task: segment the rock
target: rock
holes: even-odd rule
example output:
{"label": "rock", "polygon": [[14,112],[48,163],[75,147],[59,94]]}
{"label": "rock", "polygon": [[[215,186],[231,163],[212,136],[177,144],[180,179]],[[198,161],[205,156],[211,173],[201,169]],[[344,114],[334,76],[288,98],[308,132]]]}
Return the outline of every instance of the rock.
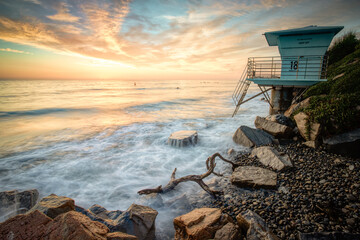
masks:
{"label": "rock", "polygon": [[237,221],[239,226],[246,234],[246,239],[249,240],[278,240],[278,239],[271,231],[268,227],[264,220],[258,215],[254,212],[250,210],[247,210],[236,216]]}
{"label": "rock", "polygon": [[360,156],[360,128],[358,128],[358,129],[334,136],[323,140],[323,142],[328,151],[346,156],[352,157],[355,158],[359,158]]}
{"label": "rock", "polygon": [[81,213],[87,216],[92,220],[105,224],[109,228],[110,232],[123,232],[128,234],[135,235],[139,240],[144,239],[155,239],[155,220],[157,215],[157,211],[149,207],[135,204],[133,204],[125,211],[108,211],[104,208],[99,205],[93,205],[88,211],[76,205],[76,211]]}
{"label": "rock", "polygon": [[280,186],[278,189],[278,191],[284,194],[290,194],[290,193],[289,189],[285,186]]}
{"label": "rock", "polygon": [[228,156],[231,156],[229,157],[236,155],[236,151],[232,148],[230,148],[227,152]]}
{"label": "rock", "polygon": [[315,148],[314,149],[318,148],[320,144],[319,143],[318,141],[305,141],[307,142],[303,142],[303,144],[311,148]]}
{"label": "rock", "polygon": [[117,239],[130,240],[138,239],[134,236],[119,232],[109,233],[109,229],[103,224],[92,220],[86,216],[76,211],[70,211],[60,215],[53,219],[47,216],[43,213],[37,210],[35,210],[25,214],[21,214],[9,219],[6,221],[0,224],[0,239],[46,239],[75,239],[98,240],[102,239],[104,240],[108,239],[115,240]]}
{"label": "rock", "polygon": [[251,166],[241,166],[237,168],[236,168],[232,174],[231,179],[231,183],[240,187],[265,188],[263,189],[274,189],[276,188],[277,180],[277,174],[274,172],[263,168]]}
{"label": "rock", "polygon": [[287,127],[294,128],[295,126],[295,125],[292,120],[288,117],[284,116],[286,115],[278,114],[274,114],[276,115],[270,115],[265,118],[267,120],[272,121],[279,124],[289,126]]}
{"label": "rock", "polygon": [[233,230],[231,226],[229,226],[225,229],[221,230],[227,223],[232,223],[232,219],[227,215],[222,213],[220,209],[214,208],[198,208],[184,215],[179,216],[174,219],[175,235],[175,240],[189,239],[196,240],[202,240],[213,239],[215,236],[217,231],[220,230],[219,235],[225,234],[226,236],[225,230],[228,229],[228,230],[232,229]]}
{"label": "rock", "polygon": [[9,219],[4,222],[0,223],[0,239],[9,239],[7,240],[14,239],[44,239],[47,234],[47,230],[48,226],[52,221],[52,219],[48,217],[44,214],[36,210],[28,214],[21,214],[16,216]]}
{"label": "rock", "polygon": [[265,146],[261,147],[259,147],[252,150],[251,155],[252,156],[256,156],[263,165],[272,167],[273,169],[280,170],[288,168],[290,168],[293,166],[290,160],[288,155],[284,154],[282,155],[275,149],[271,147]]}
{"label": "rock", "polygon": [[123,229],[122,233],[123,232],[136,236],[139,240],[146,239],[155,239],[155,220],[158,213],[157,211],[149,207],[135,204],[132,204],[129,208],[118,217],[115,221],[116,225],[120,225]]}
{"label": "rock", "polygon": [[257,116],[255,120],[255,127],[264,131],[270,134],[276,138],[287,138],[291,137],[292,133],[292,128],[288,127],[288,126],[277,123],[258,116]]}
{"label": "rock", "polygon": [[235,240],[242,239],[241,233],[238,226],[230,222],[229,222],[221,228],[222,229],[217,230],[215,235],[214,240],[225,240],[223,239],[230,240]]}
{"label": "rock", "polygon": [[91,206],[88,210],[95,215],[100,218],[105,219],[109,219],[114,220],[120,216],[120,215],[124,212],[119,210],[113,211],[108,211],[103,207],[99,205],[95,204],[96,205]]}
{"label": "rock", "polygon": [[[102,223],[108,227],[111,233],[112,232],[124,231],[124,229],[121,225],[117,225],[117,223],[113,220],[108,217],[112,214],[107,214],[106,218],[104,219],[98,216],[90,211],[78,206],[75,206],[75,211],[85,215],[85,216],[89,217],[92,221],[96,221]],[[106,211],[110,213],[113,211]],[[118,211],[114,211],[112,212],[116,212]],[[122,213],[121,210],[120,212]],[[99,206],[98,204],[97,206]]]}
{"label": "rock", "polygon": [[310,124],[310,128],[308,131],[308,121],[309,117],[306,113],[302,112],[300,112],[294,116],[297,126],[302,137],[308,141],[316,141],[318,138],[320,134],[321,130],[321,126],[319,123],[315,123],[311,122]]}
{"label": "rock", "polygon": [[18,214],[24,213],[31,209],[36,203],[38,199],[39,195],[39,192],[35,189],[31,189],[33,190],[28,190],[21,192],[14,190],[10,191],[0,192],[0,222],[1,222],[9,218]]}
{"label": "rock", "polygon": [[139,239],[135,236],[120,232],[115,232],[111,233],[108,233],[106,237],[108,237],[105,239],[110,240],[135,240]]}
{"label": "rock", "polygon": [[236,131],[233,136],[233,141],[238,144],[248,147],[259,146],[266,145],[270,144],[274,142],[274,138],[269,134],[264,131],[259,129],[255,129],[245,126],[240,126]]}
{"label": "rock", "polygon": [[63,213],[65,213],[69,211],[75,210],[75,207],[74,200],[70,198],[63,196],[58,196],[54,194],[52,194],[48,196],[41,199],[30,211],[31,212],[37,210],[38,210],[43,213],[49,217],[54,218]]}
{"label": "rock", "polygon": [[284,116],[289,117],[297,110],[301,108],[304,108],[309,106],[310,105],[310,101],[311,97],[308,98],[299,103],[291,105],[288,110],[285,111]]}
{"label": "rock", "polygon": [[194,145],[196,144],[198,139],[198,135],[197,131],[187,131],[183,130],[185,131],[180,131],[172,133],[168,139],[168,141],[167,141],[169,145],[177,147],[185,147],[190,145]]}
{"label": "rock", "polygon": [[77,239],[98,240],[103,239],[105,240],[109,230],[104,224],[95,221],[91,221],[88,217],[82,214],[75,211],[70,211],[56,217],[50,224],[47,229],[47,234],[49,239]]}
{"label": "rock", "polygon": [[345,233],[339,232],[322,232],[318,233],[299,233],[298,238],[300,240],[320,240],[318,239],[325,240],[351,240],[360,239],[360,234]]}

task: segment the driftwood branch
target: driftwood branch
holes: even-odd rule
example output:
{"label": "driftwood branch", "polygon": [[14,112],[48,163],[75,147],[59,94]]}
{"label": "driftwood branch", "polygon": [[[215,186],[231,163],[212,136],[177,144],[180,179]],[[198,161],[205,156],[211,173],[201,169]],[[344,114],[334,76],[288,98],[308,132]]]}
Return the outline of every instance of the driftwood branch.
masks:
{"label": "driftwood branch", "polygon": [[222,157],[219,153],[215,153],[206,160],[206,166],[208,171],[205,173],[201,175],[189,175],[176,179],[175,175],[177,169],[175,168],[168,183],[168,184],[163,187],[161,185],[156,188],[150,189],[145,189],[138,191],[138,194],[143,195],[143,194],[160,193],[165,193],[170,191],[174,189],[178,184],[182,182],[193,181],[199,184],[200,187],[207,192],[212,196],[215,197],[223,192],[219,191],[211,190],[203,181],[204,178],[208,177],[212,173],[218,176],[222,176],[221,174],[214,172],[215,166],[216,168],[215,158],[218,157],[222,160],[232,165],[233,169],[239,165],[236,164]]}

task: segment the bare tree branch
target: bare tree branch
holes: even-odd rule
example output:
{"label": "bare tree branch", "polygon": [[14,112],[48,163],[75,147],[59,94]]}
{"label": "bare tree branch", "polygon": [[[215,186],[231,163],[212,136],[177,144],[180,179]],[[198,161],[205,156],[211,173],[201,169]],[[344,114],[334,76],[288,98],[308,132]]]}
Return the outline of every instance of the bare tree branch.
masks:
{"label": "bare tree branch", "polygon": [[203,181],[204,178],[208,177],[212,173],[218,176],[222,176],[221,174],[214,172],[215,166],[216,168],[215,158],[218,157],[222,160],[226,162],[231,164],[233,169],[240,166],[222,157],[219,153],[215,153],[206,160],[206,166],[208,171],[205,173],[201,175],[189,175],[176,179],[175,175],[177,169],[175,168],[168,183],[168,184],[163,187],[161,185],[156,188],[152,189],[145,189],[138,191],[138,194],[143,195],[143,194],[160,193],[165,193],[170,191],[174,189],[178,184],[182,182],[193,181],[199,184],[200,187],[207,192],[212,196],[215,197],[223,192],[219,191],[211,190]]}

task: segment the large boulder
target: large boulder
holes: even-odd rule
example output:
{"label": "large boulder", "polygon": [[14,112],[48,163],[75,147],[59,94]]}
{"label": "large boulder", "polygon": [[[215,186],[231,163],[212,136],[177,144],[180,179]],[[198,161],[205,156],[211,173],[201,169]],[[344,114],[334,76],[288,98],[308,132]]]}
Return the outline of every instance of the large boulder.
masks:
{"label": "large boulder", "polygon": [[326,148],[331,152],[355,158],[360,158],[360,128],[359,128],[352,131],[337,135],[331,137],[323,140],[323,142]]}
{"label": "large boulder", "polygon": [[295,126],[294,122],[288,117],[284,115],[280,114],[272,114],[274,115],[269,115],[264,119],[268,120],[278,123],[282,125],[285,125],[291,128],[294,128]]}
{"label": "large boulder", "polygon": [[308,107],[310,104],[311,97],[310,97],[308,98],[307,98],[301,102],[296,104],[291,105],[288,109],[288,110],[285,111],[284,116],[289,117],[296,111],[299,109]]}
{"label": "large boulder", "polygon": [[0,239],[8,240],[13,239],[44,239],[47,234],[47,229],[49,225],[53,220],[42,213],[36,210],[28,214],[21,214],[16,216],[9,219],[4,222],[0,223]]}
{"label": "large boulder", "polygon": [[133,240],[137,239],[136,236],[131,235],[119,232],[109,233],[109,229],[103,224],[99,222],[93,221],[86,216],[75,211],[70,211],[60,215],[53,219],[47,216],[43,213],[37,210],[35,210],[25,214],[21,214],[9,219],[2,223],[0,223],[0,239],[12,239],[16,240],[27,239],[70,239],[79,240],[83,239],[90,240]]}
{"label": "large boulder", "polygon": [[254,212],[250,210],[246,210],[238,215],[237,216],[236,218],[239,226],[246,234],[246,239],[249,240],[278,240],[278,238],[271,231],[268,227],[265,221],[258,215]]}
{"label": "large boulder", "polygon": [[317,141],[320,135],[321,131],[321,126],[319,123],[311,122],[309,121],[309,117],[306,113],[302,112],[300,112],[294,116],[298,129],[301,135],[305,140],[310,141]]}
{"label": "large boulder", "polygon": [[[218,230],[220,230],[218,237],[227,235],[228,236],[239,236],[239,231],[236,231],[238,227],[231,225],[225,226],[229,223],[233,223],[232,219],[227,215],[222,213],[220,209],[214,208],[200,208],[192,211],[184,215],[179,216],[174,219],[175,235],[175,240],[181,240],[185,239],[200,240],[214,239]],[[223,228],[226,226],[225,230]],[[228,232],[231,231],[231,233]]]}
{"label": "large boulder", "polygon": [[273,171],[258,167],[252,166],[240,166],[235,169],[231,176],[231,183],[240,187],[262,188],[265,189],[274,189],[276,188],[277,180],[277,174]]}
{"label": "large boulder", "polygon": [[39,195],[39,192],[35,189],[30,189],[32,190],[28,190],[20,192],[16,190],[1,192],[0,193],[0,222],[1,222],[15,215],[24,213],[31,209],[36,203],[38,199]]}
{"label": "large boulder", "polygon": [[172,133],[168,139],[168,144],[172,146],[179,147],[185,147],[190,145],[194,145],[196,144],[198,139],[198,135],[197,131],[188,131],[182,130],[184,131],[180,131]]}
{"label": "large boulder", "polygon": [[158,213],[157,211],[149,207],[135,204],[132,204],[131,206],[116,219],[115,218],[115,223],[122,226],[124,228],[124,232],[129,233],[127,234],[135,235],[139,240],[146,239],[146,240],[155,239],[155,223],[156,217]]}
{"label": "large boulder", "polygon": [[99,205],[94,205],[88,210],[82,208],[76,205],[76,211],[81,213],[87,216],[92,220],[105,224],[109,228],[110,232],[123,232],[128,234],[135,235],[139,240],[146,239],[155,239],[155,222],[158,212],[150,207],[134,204],[133,204],[125,211],[109,211]]}
{"label": "large boulder", "polygon": [[255,120],[255,127],[259,129],[263,130],[268,133],[277,138],[287,138],[291,137],[292,133],[292,128],[289,127],[285,125],[280,124],[276,122],[268,120],[262,117],[257,116]]}
{"label": "large boulder", "polygon": [[114,220],[120,216],[123,212],[124,211],[117,210],[113,211],[109,211],[105,208],[99,205],[95,204],[89,208],[89,211],[98,217],[103,219],[107,219]]}
{"label": "large boulder", "polygon": [[75,207],[74,200],[70,198],[63,196],[58,196],[54,194],[52,194],[48,196],[41,199],[30,211],[31,212],[37,210],[43,213],[49,217],[54,218],[63,213],[65,213],[69,211],[75,210]]}
{"label": "large boulder", "polygon": [[95,221],[91,221],[88,217],[82,214],[75,211],[71,211],[66,213],[62,214],[55,218],[53,222],[48,226],[47,230],[47,234],[50,239],[77,239],[98,240],[103,239],[105,240],[109,230],[104,224]]}
{"label": "large boulder", "polygon": [[256,156],[263,165],[272,167],[273,169],[280,170],[288,168],[290,168],[293,166],[288,155],[286,154],[281,154],[275,149],[271,147],[267,146],[261,146],[263,147],[254,148],[251,153],[252,156]]}
{"label": "large boulder", "polygon": [[239,227],[236,224],[229,222],[228,223],[221,228],[222,229],[217,230],[215,236],[214,235],[214,240],[225,240],[223,239],[230,240],[237,240],[242,239],[241,231],[239,231]]}
{"label": "large boulder", "polygon": [[259,146],[272,144],[274,140],[273,136],[272,136],[264,131],[259,129],[255,129],[245,126],[240,126],[236,131],[233,136],[233,141],[238,144],[248,147]]}

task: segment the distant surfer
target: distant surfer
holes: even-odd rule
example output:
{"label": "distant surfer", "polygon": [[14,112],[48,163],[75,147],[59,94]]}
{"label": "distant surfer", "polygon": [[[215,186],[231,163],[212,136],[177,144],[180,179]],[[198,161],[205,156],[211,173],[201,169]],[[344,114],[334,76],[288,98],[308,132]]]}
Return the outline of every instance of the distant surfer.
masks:
{"label": "distant surfer", "polygon": [[136,86],[136,82],[134,82],[134,86]]}

